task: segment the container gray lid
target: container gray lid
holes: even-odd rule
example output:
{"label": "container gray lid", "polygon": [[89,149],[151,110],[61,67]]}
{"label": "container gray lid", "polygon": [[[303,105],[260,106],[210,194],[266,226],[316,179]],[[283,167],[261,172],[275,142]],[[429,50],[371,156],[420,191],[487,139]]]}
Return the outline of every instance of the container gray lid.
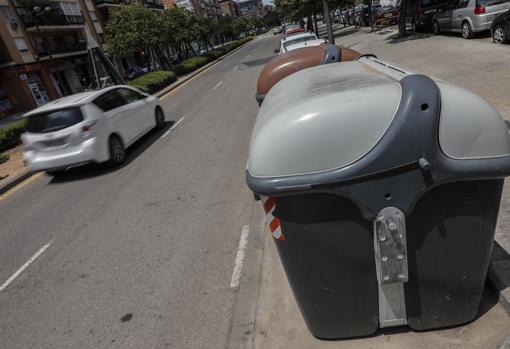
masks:
{"label": "container gray lid", "polygon": [[251,175],[257,177],[289,176],[327,171],[346,166],[360,159],[375,146],[389,127],[400,102],[401,90],[398,81],[359,62],[345,62],[340,65],[328,65],[315,67],[298,72],[281,81],[271,89],[259,113],[251,138],[248,168]]}

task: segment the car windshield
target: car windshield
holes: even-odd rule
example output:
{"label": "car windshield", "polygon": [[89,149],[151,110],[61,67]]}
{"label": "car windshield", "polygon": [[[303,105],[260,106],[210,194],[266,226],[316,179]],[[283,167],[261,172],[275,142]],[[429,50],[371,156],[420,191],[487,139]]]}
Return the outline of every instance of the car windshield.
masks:
{"label": "car windshield", "polygon": [[287,49],[288,46],[293,45],[299,43],[305,42],[310,40],[314,40],[317,38],[313,35],[311,35],[307,36],[301,37],[286,41],[283,45],[284,49]]}
{"label": "car windshield", "polygon": [[56,110],[44,113],[33,114],[28,117],[26,128],[26,131],[32,133],[45,133],[60,130],[71,126],[83,121],[83,116],[79,107]]}
{"label": "car windshield", "polygon": [[510,1],[510,0],[479,0],[476,2],[480,5],[486,6],[490,6],[505,3]]}

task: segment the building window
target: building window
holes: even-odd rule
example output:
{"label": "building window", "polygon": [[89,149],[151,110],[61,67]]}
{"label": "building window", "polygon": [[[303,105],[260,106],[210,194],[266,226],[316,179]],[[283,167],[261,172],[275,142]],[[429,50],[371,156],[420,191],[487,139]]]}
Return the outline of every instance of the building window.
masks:
{"label": "building window", "polygon": [[17,48],[20,53],[26,53],[28,52],[28,48],[26,42],[24,38],[14,38],[14,42]]}
{"label": "building window", "polygon": [[93,21],[97,21],[97,17],[95,11],[90,11],[89,13],[92,20]]}
{"label": "building window", "polygon": [[2,17],[5,21],[7,23],[11,24],[16,22],[15,18],[11,10],[8,6],[0,6],[0,12]]}

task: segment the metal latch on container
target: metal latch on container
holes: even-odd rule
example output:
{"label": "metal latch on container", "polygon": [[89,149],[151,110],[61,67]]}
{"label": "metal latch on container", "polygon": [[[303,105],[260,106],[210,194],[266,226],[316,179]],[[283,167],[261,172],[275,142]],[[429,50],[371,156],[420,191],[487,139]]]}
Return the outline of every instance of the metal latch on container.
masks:
{"label": "metal latch on container", "polygon": [[378,283],[379,295],[379,319],[380,327],[387,327],[407,324],[407,319],[403,284],[409,280],[408,271],[406,239],[405,215],[400,209],[393,207],[387,207],[381,210],[374,221],[374,237],[375,259]]}
{"label": "metal latch on container", "polygon": [[374,223],[375,239],[377,243],[376,250],[376,259],[380,272],[380,284],[386,284],[400,282],[408,282],[408,276],[407,257],[406,242],[405,215],[399,208],[387,207],[380,211]]}

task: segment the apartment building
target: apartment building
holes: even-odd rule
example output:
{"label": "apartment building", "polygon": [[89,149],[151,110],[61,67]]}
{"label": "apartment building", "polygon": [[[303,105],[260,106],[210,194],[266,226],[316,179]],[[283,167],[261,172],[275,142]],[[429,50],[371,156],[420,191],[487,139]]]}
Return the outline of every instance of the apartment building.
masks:
{"label": "apartment building", "polygon": [[222,16],[226,16],[234,18],[236,18],[240,16],[239,6],[237,2],[232,0],[219,0],[219,4],[221,8],[221,12]]}
{"label": "apartment building", "polygon": [[[112,9],[131,2],[130,0],[0,0],[0,117],[23,112],[44,104],[50,100],[82,91],[91,84],[91,68],[88,61],[86,31],[107,51],[104,35],[104,28]],[[163,10],[164,6],[161,0],[132,0],[159,11]],[[136,57],[127,57],[120,62],[125,69],[136,64]]]}
{"label": "apartment building", "polygon": [[90,83],[90,77],[87,56],[87,45],[84,28],[87,28],[96,41],[103,43],[103,29],[97,19],[95,7],[91,0],[67,0],[63,1],[41,0],[27,2],[22,0],[0,0],[0,117],[25,111],[41,105],[53,99],[81,91]]}
{"label": "apartment building", "polygon": [[221,10],[221,6],[214,0],[175,0],[175,5],[183,7],[192,12],[199,18],[219,18],[222,14]]}
{"label": "apartment building", "polygon": [[262,16],[263,8],[262,0],[243,0],[238,2],[240,11],[240,15],[245,17],[249,17],[254,19],[263,17]]}

